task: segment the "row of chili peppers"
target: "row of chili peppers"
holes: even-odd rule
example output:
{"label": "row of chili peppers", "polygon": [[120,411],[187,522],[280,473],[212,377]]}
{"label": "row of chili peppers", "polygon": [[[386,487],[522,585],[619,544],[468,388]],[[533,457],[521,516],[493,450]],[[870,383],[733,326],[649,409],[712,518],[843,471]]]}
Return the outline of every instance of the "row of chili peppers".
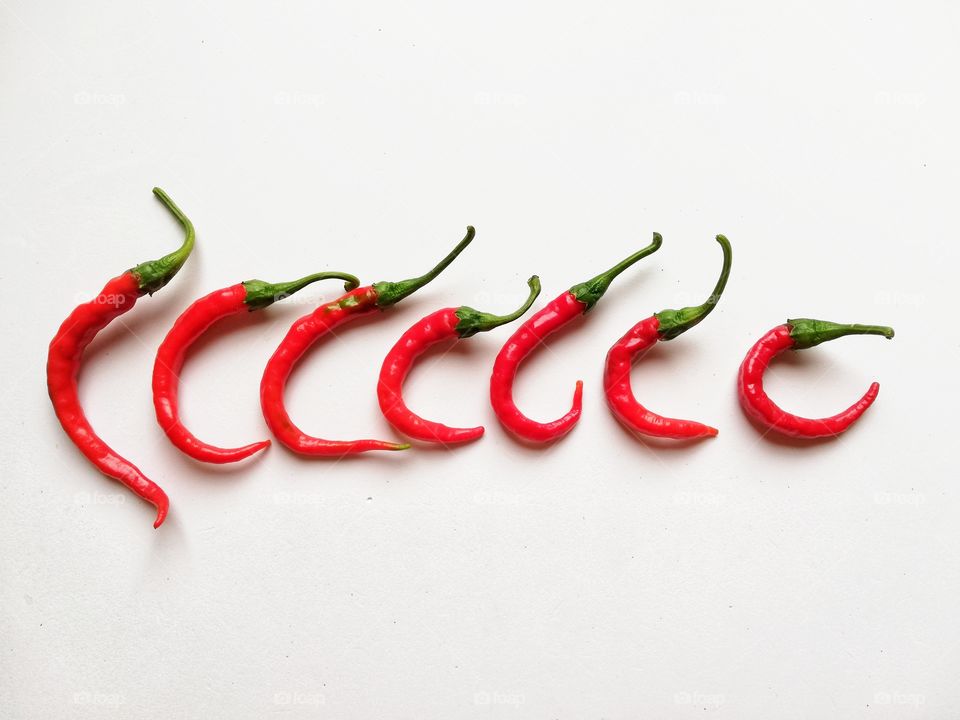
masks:
{"label": "row of chili peppers", "polygon": [[[236,448],[220,448],[199,440],[181,422],[178,410],[178,378],[188,348],[215,322],[232,314],[263,309],[314,282],[327,279],[344,280],[345,294],[295,321],[267,364],[260,387],[262,413],[273,434],[288,448],[303,455],[339,456],[376,450],[404,450],[411,445],[372,439],[337,441],[309,436],[294,424],[284,406],[284,388],[291,370],[310,346],[342,324],[360,316],[398,303],[437,277],[473,241],[474,227],[468,227],[466,237],[442,260],[424,275],[396,282],[380,282],[361,287],[355,275],[338,272],[316,273],[285,284],[250,280],[211,293],[193,303],[178,318],[158,349],[151,381],[157,420],[171,441],[188,456],[209,463],[234,463],[270,446],[269,439]],[[130,462],[110,448],[91,427],[78,400],[77,378],[84,349],[107,324],[133,307],[139,297],[162,289],[182,267],[195,245],[194,225],[163,190],[154,187],[154,193],[184,227],[186,237],[180,248],[159,260],[143,263],[108,281],[96,298],[73,309],[50,344],[47,368],[48,389],[56,414],[70,439],[101,472],[121,482],[157,508],[155,528],[163,522],[170,506],[165,492]],[[494,363],[490,385],[491,403],[500,422],[516,437],[532,445],[552,442],[567,434],[579,420],[582,404],[582,381],[577,381],[570,410],[556,421],[541,423],[527,417],[513,401],[513,382],[520,363],[549,335],[594,306],[621,272],[659,249],[663,239],[655,232],[652,243],[591,279],[570,288],[525,321],[500,350]],[[538,277],[529,278],[529,296],[515,312],[498,316],[464,306],[441,309],[424,317],[403,334],[382,363],[377,394],[381,411],[394,428],[416,441],[451,445],[477,439],[484,434],[484,427],[454,428],[421,417],[406,407],[401,386],[417,357],[434,344],[450,339],[467,338],[523,317],[541,291]],[[710,297],[701,305],[659,312],[637,323],[608,350],[604,371],[604,391],[612,412],[622,424],[637,434],[678,440],[717,436],[718,430],[699,422],[663,417],[646,408],[635,398],[630,381],[630,370],[638,356],[659,341],[672,340],[702,321],[715,307],[727,283],[732,263],[732,246],[723,235],[715,237],[724,254],[720,276]],[[862,398],[840,414],[820,419],[805,418],[783,411],[763,390],[763,374],[772,358],[787,349],[803,349],[849,334],[895,335],[890,327],[843,324],[797,318],[771,329],[748,352],[739,370],[738,389],[742,407],[760,426],[796,438],[834,437],[849,428],[876,399],[880,386],[874,382]]]}

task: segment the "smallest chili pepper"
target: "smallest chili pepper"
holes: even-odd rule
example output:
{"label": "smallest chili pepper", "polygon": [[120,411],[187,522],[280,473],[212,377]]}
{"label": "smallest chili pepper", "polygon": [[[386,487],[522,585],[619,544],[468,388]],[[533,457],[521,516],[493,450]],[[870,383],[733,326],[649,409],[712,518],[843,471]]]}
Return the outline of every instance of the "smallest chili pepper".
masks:
{"label": "smallest chili pepper", "polygon": [[524,304],[511,314],[500,316],[478,311],[466,306],[444,308],[424,317],[404,333],[387,355],[381,369],[378,386],[378,401],[383,414],[395,429],[416,440],[447,444],[467,442],[480,438],[484,433],[484,427],[455,428],[427,420],[409,410],[402,397],[402,385],[416,358],[434,344],[454,338],[466,339],[480,332],[485,332],[518,319],[529,309],[541,290],[539,278],[533,275],[528,281],[530,292]]}
{"label": "smallest chili pepper", "polygon": [[801,350],[848,335],[878,335],[892,340],[895,330],[886,326],[843,324],[803,318],[791,320],[770,330],[748,352],[739,370],[738,383],[739,398],[746,414],[761,425],[785,435],[800,438],[816,438],[836,436],[848,429],[873,403],[879,392],[879,384],[874,381],[860,399],[844,411],[833,416],[819,419],[806,418],[789,413],[779,407],[765,392],[763,386],[763,375],[772,359],[788,349]]}

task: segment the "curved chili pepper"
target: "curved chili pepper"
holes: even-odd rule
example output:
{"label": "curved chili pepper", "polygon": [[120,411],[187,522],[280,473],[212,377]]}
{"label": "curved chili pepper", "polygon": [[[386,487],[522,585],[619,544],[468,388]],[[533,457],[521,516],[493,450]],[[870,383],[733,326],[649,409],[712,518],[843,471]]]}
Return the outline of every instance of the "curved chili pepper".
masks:
{"label": "curved chili pepper", "polygon": [[521,317],[530,307],[540,292],[540,281],[536,275],[527,280],[531,291],[523,305],[511,314],[499,316],[481,312],[466,306],[444,308],[424,317],[405,332],[387,355],[381,369],[378,386],[378,401],[383,414],[395,429],[417,440],[448,444],[466,442],[480,438],[485,433],[482,426],[470,428],[454,428],[424,419],[409,410],[402,397],[402,385],[416,358],[434,344],[453,338],[468,338],[480,332],[488,331]]}
{"label": "curved chili pepper", "polygon": [[740,402],[746,414],[760,424],[785,435],[800,438],[815,438],[836,436],[848,429],[873,403],[879,393],[879,383],[873,382],[861,399],[839,414],[821,419],[809,419],[786,412],[770,399],[763,389],[763,374],[774,357],[788,349],[802,350],[843,336],[857,334],[880,335],[888,339],[894,338],[894,329],[885,326],[842,324],[810,319],[789,319],[787,323],[771,329],[749,351],[740,367],[738,381]]}
{"label": "curved chili pepper", "polygon": [[718,430],[698,422],[663,417],[647,409],[637,401],[632,389],[630,375],[632,366],[638,355],[653,346],[658,340],[672,340],[702,321],[715,307],[726,285],[732,263],[732,249],[726,237],[717,234],[716,239],[723,249],[723,264],[720,276],[712,293],[704,304],[677,310],[665,310],[639,322],[612,346],[606,357],[604,376],[604,387],[608,404],[616,418],[628,428],[642,434],[664,438],[683,439],[717,436]]}
{"label": "curved chili pepper", "polygon": [[269,446],[270,440],[260,441],[236,448],[220,448],[201,441],[185,428],[179,417],[178,400],[179,377],[186,353],[193,342],[215,322],[225,317],[243,312],[259,310],[287,297],[316,281],[334,278],[344,280],[344,288],[348,291],[358,287],[359,281],[354,275],[338,272],[323,272],[310,275],[295,281],[273,284],[258,280],[246,281],[211,293],[197,300],[180,315],[158,349],[152,379],[154,405],[158,422],[172,443],[189,456],[201,461],[220,464],[239,461]]}
{"label": "curved chili pepper", "polygon": [[582,380],[577,380],[571,408],[563,417],[548,423],[540,423],[525,416],[517,407],[512,397],[513,385],[517,369],[526,356],[550,334],[558,330],[576,317],[589,311],[604,294],[613,280],[628,267],[659,249],[662,243],[661,235],[654,232],[652,243],[608,270],[586,282],[573,286],[523,323],[502,348],[494,363],[490,386],[491,403],[500,422],[517,437],[530,442],[543,443],[557,439],[568,433],[579,420],[582,404]]}
{"label": "curved chili pepper", "polygon": [[75,308],[62,324],[50,344],[47,365],[47,381],[49,394],[59,421],[70,439],[95,467],[104,474],[124,484],[140,497],[154,505],[157,511],[154,527],[160,527],[168,512],[169,502],[165,492],[130,462],[115,452],[94,431],[85,415],[78,396],[77,379],[84,350],[99,332],[114,319],[130,310],[140,296],[153,293],[165,286],[179,271],[194,247],[195,233],[192,223],[161,188],[154,188],[153,193],[179,221],[185,232],[185,239],[179,249],[157,260],[145,262],[108,281],[96,298]]}
{"label": "curved chili pepper", "polygon": [[397,443],[368,439],[349,441],[326,440],[305,434],[293,423],[284,406],[283,395],[287,379],[294,366],[310,346],[342,324],[377,309],[384,309],[402,300],[437,277],[473,240],[476,231],[469,225],[465,237],[443,260],[427,273],[421,276],[397,282],[380,282],[352,290],[337,300],[322,306],[295,321],[266,366],[262,379],[260,392],[263,415],[272,432],[282,444],[297,453],[314,456],[340,456],[376,450],[404,450],[411,446],[406,443]]}

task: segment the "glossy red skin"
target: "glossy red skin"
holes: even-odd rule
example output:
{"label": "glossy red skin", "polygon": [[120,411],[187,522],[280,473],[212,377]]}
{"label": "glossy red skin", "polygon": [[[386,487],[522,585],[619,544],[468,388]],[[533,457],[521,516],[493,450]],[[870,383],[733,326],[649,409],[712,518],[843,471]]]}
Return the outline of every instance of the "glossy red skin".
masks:
{"label": "glossy red skin", "polygon": [[283,395],[288,377],[296,363],[315,342],[341,325],[357,317],[378,310],[376,290],[370,285],[356,289],[300,318],[294,323],[266,366],[261,383],[261,407],[267,424],[280,442],[297,453],[314,456],[340,456],[375,450],[393,450],[398,448],[397,444],[378,440],[366,439],[350,441],[327,440],[310,436],[302,432],[291,420],[284,406]]}
{"label": "glossy red skin", "polygon": [[269,446],[270,440],[261,441],[236,448],[222,448],[205,443],[197,438],[184,427],[179,417],[178,398],[179,377],[187,350],[213,323],[228,316],[249,311],[249,306],[245,304],[246,288],[241,282],[230,287],[215,291],[197,300],[180,315],[158,349],[152,377],[153,399],[158,422],[168,437],[182,452],[199,461],[220,464],[239,461]]}
{"label": "glossy red skin", "polygon": [[412,438],[425,442],[448,444],[467,442],[480,438],[484,433],[484,427],[464,428],[455,428],[424,419],[409,410],[402,397],[403,383],[413,364],[414,360],[434,344],[451,339],[460,339],[456,328],[461,319],[456,314],[459,308],[444,308],[426,316],[406,331],[386,356],[380,372],[377,395],[380,407],[384,415],[394,428]]}
{"label": "glossy red skin", "polygon": [[101,330],[117,317],[131,310],[141,294],[138,279],[132,273],[126,272],[108,282],[96,298],[75,308],[62,324],[50,344],[47,365],[47,381],[49,394],[57,416],[65,432],[90,462],[104,474],[124,484],[138,496],[154,505],[157,511],[154,527],[160,527],[168,513],[169,501],[163,490],[146,476],[133,464],[118,454],[103,441],[92,428],[79,402],[77,380],[84,350]]}
{"label": "glossy red skin", "polygon": [[586,311],[587,306],[568,291],[559,296],[523,323],[502,348],[495,361],[492,374],[490,388],[492,406],[501,423],[517,437],[532,443],[546,443],[566,435],[578,422],[582,407],[582,381],[577,381],[571,408],[563,417],[548,423],[541,423],[528,418],[517,408],[512,396],[513,384],[518,367],[525,357],[549,335]]}
{"label": "glossy red skin", "polygon": [[606,358],[604,377],[604,387],[607,401],[615,417],[628,428],[645,435],[674,439],[686,439],[715,436],[719,433],[715,428],[693,421],[664,417],[649,410],[637,401],[632,390],[630,374],[633,363],[639,354],[649,349],[660,340],[659,321],[655,315],[638,323],[610,348]]}
{"label": "glossy red skin", "polygon": [[738,379],[738,391],[741,404],[747,414],[761,425],[788,436],[800,438],[819,438],[836,436],[848,429],[873,403],[879,393],[879,384],[874,381],[861,399],[839,414],[821,419],[809,419],[786,412],[770,399],[763,389],[763,375],[771,360],[779,354],[794,347],[788,323],[774,328],[767,333],[750,349],[740,367]]}

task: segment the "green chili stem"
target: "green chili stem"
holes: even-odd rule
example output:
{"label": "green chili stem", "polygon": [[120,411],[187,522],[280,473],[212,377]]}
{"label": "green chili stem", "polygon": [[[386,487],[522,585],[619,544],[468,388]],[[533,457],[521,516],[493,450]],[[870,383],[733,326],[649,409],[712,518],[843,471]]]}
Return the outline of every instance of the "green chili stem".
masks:
{"label": "green chili stem", "polygon": [[185,230],[185,238],[180,248],[173,252],[157,260],[149,261],[140,264],[129,271],[137,278],[141,293],[152,294],[166,285],[176,274],[186,261],[195,246],[195,231],[192,223],[168,195],[158,187],[154,187],[153,193],[177,219]]}
{"label": "green chili stem", "polygon": [[402,300],[434,279],[457,258],[457,257],[471,242],[476,234],[473,226],[468,226],[466,234],[459,244],[442,260],[432,269],[425,274],[418,277],[396,282],[376,282],[373,287],[377,294],[376,304],[382,308],[392,305]]}
{"label": "green chili stem", "polygon": [[264,308],[295,293],[314,282],[327,279],[339,279],[344,280],[344,288],[347,292],[359,286],[359,281],[357,277],[351,274],[334,271],[311,274],[294,281],[279,283],[269,283],[259,280],[251,280],[242,282],[247,292],[243,302],[253,311]]}
{"label": "green chili stem", "polygon": [[793,349],[804,349],[848,335],[879,335],[891,340],[894,336],[894,330],[887,326],[852,324],[842,324],[806,318],[788,319],[787,324],[790,328],[790,335],[793,340]]}
{"label": "green chili stem", "polygon": [[574,286],[570,289],[570,293],[586,306],[584,312],[592,308],[607,290],[614,279],[626,269],[641,259],[657,251],[662,246],[662,236],[655,232],[651,244],[626,258],[622,261],[608,270],[585,282]]}
{"label": "green chili stem", "polygon": [[467,306],[463,306],[457,309],[455,313],[460,320],[456,326],[456,330],[460,338],[470,337],[480,332],[485,332],[517,319],[527,312],[541,291],[541,287],[539,277],[535,275],[528,280],[530,291],[526,300],[518,309],[508,315],[497,315],[479,311]]}
{"label": "green chili stem", "polygon": [[721,246],[723,253],[723,264],[719,278],[712,293],[704,303],[698,306],[685,307],[679,310],[665,310],[656,314],[659,324],[658,331],[661,340],[671,340],[688,330],[703,320],[714,308],[718,302],[726,286],[732,263],[732,248],[727,238],[723,235],[717,235],[716,240]]}

